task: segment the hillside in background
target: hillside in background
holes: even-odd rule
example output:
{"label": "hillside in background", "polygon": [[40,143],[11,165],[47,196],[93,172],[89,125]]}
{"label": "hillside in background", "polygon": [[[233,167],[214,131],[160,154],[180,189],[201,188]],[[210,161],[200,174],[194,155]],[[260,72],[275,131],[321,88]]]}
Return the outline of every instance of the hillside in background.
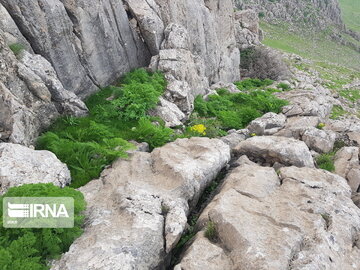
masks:
{"label": "hillside in background", "polygon": [[360,1],[358,0],[339,0],[341,10],[342,14],[342,18],[346,26],[350,29],[355,31],[360,32]]}

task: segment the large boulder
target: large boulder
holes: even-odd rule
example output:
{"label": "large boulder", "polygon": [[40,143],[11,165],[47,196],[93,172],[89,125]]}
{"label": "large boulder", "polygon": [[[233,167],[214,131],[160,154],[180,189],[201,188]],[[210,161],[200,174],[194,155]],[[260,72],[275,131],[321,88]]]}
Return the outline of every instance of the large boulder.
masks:
{"label": "large boulder", "polygon": [[330,92],[327,90],[318,88],[320,89],[291,91],[279,93],[278,92],[277,96],[282,99],[288,100],[292,104],[283,107],[283,112],[286,116],[290,117],[295,116],[317,116],[322,121],[328,118],[332,110],[334,104],[336,104],[336,100],[332,97]]}
{"label": "large boulder", "polygon": [[[360,235],[360,209],[355,206],[351,199],[351,192],[345,180],[341,177],[322,170],[292,167],[282,168],[278,177],[273,168],[264,168],[254,165],[242,165],[234,170],[227,176],[220,192],[201,214],[197,224],[202,230],[184,255],[176,270],[219,269],[233,270],[238,269],[256,270],[261,269],[267,270],[308,269],[328,269],[360,269],[359,259],[360,251],[358,240]],[[203,233],[209,230],[209,222],[216,228],[211,230],[214,237],[208,239],[202,237]],[[214,256],[207,256],[207,251]],[[227,265],[222,269],[221,264]],[[201,266],[196,261],[201,261]]]}
{"label": "large boulder", "polygon": [[285,115],[281,114],[277,114],[272,112],[270,112],[263,115],[263,116],[252,121],[247,128],[248,128],[250,133],[254,133],[257,135],[272,135],[274,134],[283,128],[284,128],[287,119]]}
{"label": "large boulder", "polygon": [[84,115],[88,112],[85,104],[73,93],[66,90],[57,78],[56,73],[49,62],[40,55],[33,55],[25,51],[19,52],[17,56],[11,51],[6,41],[6,35],[0,28],[0,75],[1,79],[0,84],[0,140],[27,145],[31,145],[42,130],[49,126],[54,119],[62,114],[69,114],[79,116]]}
{"label": "large boulder", "polygon": [[61,260],[55,263],[52,269],[60,270],[103,269],[101,270],[119,269],[153,269],[160,268],[164,257],[177,243],[186,226],[187,216],[198,200],[201,193],[211,182],[230,159],[230,148],[218,139],[199,138],[179,139],[160,148],[156,149],[151,153],[134,153],[131,160],[120,160],[114,163],[111,168],[104,171],[100,179],[92,181],[80,189],[85,196],[87,202],[86,223],[84,234],[74,242],[67,253],[62,256]]}
{"label": "large boulder", "polygon": [[304,130],[300,132],[301,138],[301,140],[305,142],[309,148],[316,151],[316,152],[323,153],[327,153],[333,150],[335,141],[337,136],[335,132],[331,131],[323,130],[313,127],[309,128],[307,128]]}
{"label": "large boulder", "polygon": [[52,183],[57,186],[62,187],[69,184],[71,180],[70,172],[65,164],[59,161],[55,155],[48,151],[36,151],[21,145],[8,143],[0,143],[0,194],[5,193],[8,188],[18,186],[25,184],[40,183]]}
{"label": "large boulder", "polygon": [[254,11],[249,9],[250,10],[243,10],[235,12],[235,17],[236,39],[238,47],[242,50],[249,48],[253,46],[256,46],[261,44],[262,33],[259,27],[259,18],[258,14]]}
{"label": "large boulder", "polygon": [[290,166],[292,165],[300,167],[314,167],[314,162],[309,149],[304,142],[291,138],[280,137],[272,136],[255,136],[240,143],[235,147],[234,152],[238,155],[247,155],[251,159],[261,163],[265,163],[272,165],[277,162],[284,165]]}
{"label": "large boulder", "polygon": [[360,186],[360,172],[359,151],[359,147],[344,147],[336,153],[334,162],[335,168],[335,172],[339,175],[347,179],[350,186],[353,192],[357,192]]}

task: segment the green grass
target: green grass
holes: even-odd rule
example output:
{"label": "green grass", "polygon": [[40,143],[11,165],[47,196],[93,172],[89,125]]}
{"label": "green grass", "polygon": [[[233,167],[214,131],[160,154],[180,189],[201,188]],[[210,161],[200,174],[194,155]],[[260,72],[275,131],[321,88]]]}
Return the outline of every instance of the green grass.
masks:
{"label": "green grass", "polygon": [[[82,228],[84,217],[82,213],[85,209],[86,204],[82,193],[69,187],[61,188],[57,187],[52,184],[29,184],[21,186],[10,188],[7,193],[0,197],[0,269],[7,270],[45,270],[50,268],[48,265],[50,260],[59,258],[61,254],[67,251],[74,240],[80,236],[83,232]],[[36,229],[28,228],[12,228],[8,229],[3,227],[3,201],[4,197],[72,197],[74,200],[74,228],[40,228]]]}
{"label": "green grass", "polygon": [[25,46],[23,44],[19,43],[12,43],[14,44],[10,44],[9,47],[15,55],[16,56],[18,56],[25,48]]}
{"label": "green grass", "polygon": [[215,223],[211,221],[210,220],[207,224],[204,235],[212,242],[216,242],[218,238],[218,235]]}
{"label": "green grass", "polygon": [[350,114],[348,112],[344,110],[342,106],[338,105],[334,105],[332,111],[330,115],[330,119],[336,120],[343,116],[348,115],[346,114]]}
{"label": "green grass", "polygon": [[341,90],[339,93],[341,96],[347,99],[353,103],[355,103],[359,101],[360,99],[360,90]]}
{"label": "green grass", "polygon": [[333,64],[337,64],[348,68],[360,71],[360,54],[349,47],[336,43],[329,38],[329,30],[315,34],[311,34],[308,30],[308,33],[298,28],[298,32],[289,31],[289,26],[285,24],[279,25],[273,25],[262,21],[260,25],[265,32],[265,38],[263,42],[267,46],[287,52],[296,54],[308,59],[320,62],[329,62]]}
{"label": "green grass", "polygon": [[[89,109],[89,116],[81,118],[67,117],[59,118],[50,128],[47,132],[40,136],[37,142],[37,149],[43,149],[51,151],[63,162],[67,164],[71,172],[72,180],[71,186],[77,188],[98,177],[104,168],[118,158],[127,158],[126,151],[134,148],[127,140],[133,140],[141,142],[148,142],[151,148],[159,147],[173,139],[173,130],[165,127],[163,121],[157,118],[152,118],[147,115],[147,111],[155,107],[166,86],[165,77],[159,73],[148,73],[143,68],[127,74],[118,86],[110,86],[91,96],[86,102]],[[154,125],[152,121],[157,121],[160,125]]]}
{"label": "green grass", "polygon": [[[260,89],[256,89],[256,87],[249,86],[247,91],[243,91],[239,93],[230,93],[226,90],[222,89],[217,90],[217,95],[210,95],[206,101],[199,95],[195,100],[195,106],[194,111],[197,117],[210,120],[215,120],[219,128],[223,130],[236,129],[240,129],[244,128],[253,120],[268,112],[280,113],[282,107],[289,103],[285,101],[277,98],[272,94],[272,89],[269,91]],[[239,89],[243,90],[243,83],[237,83]],[[269,85],[269,81],[262,86]]]}
{"label": "green grass", "polygon": [[316,158],[316,162],[319,168],[332,172],[336,171],[335,170],[334,161],[335,152],[333,152],[329,153],[323,154]]}
{"label": "green grass", "polygon": [[342,13],[342,17],[344,22],[348,28],[358,32],[360,32],[360,4],[359,0],[339,0],[340,6]]}

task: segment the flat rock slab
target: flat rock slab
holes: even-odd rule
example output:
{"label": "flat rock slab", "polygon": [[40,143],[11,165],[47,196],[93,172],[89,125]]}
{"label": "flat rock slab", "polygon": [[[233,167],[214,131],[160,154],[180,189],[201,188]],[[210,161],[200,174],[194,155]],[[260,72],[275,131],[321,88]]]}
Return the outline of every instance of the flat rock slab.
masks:
{"label": "flat rock slab", "polygon": [[291,138],[272,136],[257,136],[249,139],[240,143],[235,148],[234,152],[239,155],[246,155],[250,158],[268,163],[272,165],[276,162],[289,166],[293,165],[299,167],[314,167],[314,162],[308,147],[304,142]]}
{"label": "flat rock slab", "polygon": [[211,182],[230,159],[230,147],[218,139],[198,138],[190,139],[179,139],[149,153],[139,152],[134,154],[130,160],[119,160],[113,164],[111,168],[104,171],[100,179],[92,181],[80,189],[84,193],[88,206],[86,215],[87,219],[84,234],[74,242],[70,249],[52,268],[57,270],[120,269],[154,269],[160,265],[165,256],[176,244],[185,228],[189,211],[196,203],[201,193]]}
{"label": "flat rock slab", "polygon": [[[280,175],[276,176],[275,169],[245,164],[236,168],[227,176],[220,192],[207,207],[199,218],[198,226],[203,228],[196,238],[193,244],[185,252],[181,261],[174,269],[178,270],[221,269],[221,264],[225,262],[230,265],[226,270],[244,269],[248,270],[329,269],[360,269],[360,246],[358,241],[360,234],[360,209],[355,206],[351,199],[351,191],[344,178],[326,171],[310,168],[287,167],[280,169]],[[217,235],[217,241],[213,242],[201,236],[206,229],[206,224],[210,221],[215,224]],[[210,258],[206,256],[207,250],[214,255]],[[196,264],[197,260],[202,262],[200,269]],[[263,189],[255,188],[263,186]]]}

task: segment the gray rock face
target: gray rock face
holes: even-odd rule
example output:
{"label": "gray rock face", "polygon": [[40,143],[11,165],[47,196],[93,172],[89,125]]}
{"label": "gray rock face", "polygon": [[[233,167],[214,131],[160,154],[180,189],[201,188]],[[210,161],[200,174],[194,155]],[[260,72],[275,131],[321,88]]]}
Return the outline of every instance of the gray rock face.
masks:
{"label": "gray rock face", "polygon": [[283,108],[283,112],[286,116],[290,117],[295,116],[318,116],[322,120],[326,119],[330,115],[333,105],[337,103],[328,91],[322,91],[325,89],[321,89],[317,90],[313,90],[293,91],[279,93],[278,97],[282,99],[288,100],[291,104]]}
{"label": "gray rock face", "polygon": [[[198,225],[202,230],[195,239],[194,243],[188,249],[176,270],[219,269],[233,270],[238,269],[257,270],[316,269],[320,266],[324,269],[358,269],[360,265],[358,259],[360,252],[357,241],[360,229],[360,210],[352,203],[350,190],[346,182],[342,177],[317,169],[290,167],[280,169],[280,178],[273,169],[250,165],[244,165],[235,169],[228,175],[220,192],[207,207],[200,217]],[[215,244],[202,236],[209,220],[215,225],[217,236]]]}
{"label": "gray rock face", "polygon": [[257,14],[261,12],[264,14],[264,19],[269,22],[276,23],[286,21],[284,22],[303,25],[309,28],[309,25],[324,29],[328,26],[332,25],[343,26],[339,4],[338,0],[329,0],[325,1],[319,0],[314,0],[310,2],[305,0],[291,1],[293,0],[279,0],[275,1],[263,0],[235,0],[235,6],[241,9],[251,9],[255,10]]}
{"label": "gray rock face", "polygon": [[234,152],[238,155],[246,155],[250,158],[262,163],[266,163],[272,165],[276,162],[289,166],[293,165],[299,167],[307,167],[314,168],[314,162],[309,149],[304,142],[291,138],[280,137],[272,136],[257,136],[246,140],[242,142],[235,147]]}
{"label": "gray rock face", "polygon": [[271,112],[263,115],[263,116],[252,121],[247,128],[248,128],[250,133],[254,133],[257,135],[272,135],[274,134],[284,127],[286,123],[286,116],[282,114],[276,114]]}
{"label": "gray rock face", "polygon": [[335,168],[335,172],[339,175],[347,179],[350,186],[353,192],[357,192],[360,186],[360,170],[359,151],[359,147],[344,147],[338,151],[335,156],[335,163],[334,161]]}
{"label": "gray rock face", "polygon": [[0,143],[0,195],[6,192],[8,188],[18,186],[25,184],[40,183],[52,183],[57,186],[63,187],[71,182],[70,172],[66,165],[59,161],[55,155],[48,151],[38,151],[16,144],[4,143]]}
{"label": "gray rock face", "polygon": [[16,57],[9,48],[4,38],[5,34],[0,29],[0,132],[0,140],[27,145],[31,145],[41,131],[49,125],[53,119],[64,113],[80,116],[87,113],[87,109],[83,102],[72,93],[64,89],[64,88],[57,78],[54,70],[48,61],[39,55],[32,55],[25,51],[21,53]]}
{"label": "gray rock face", "polygon": [[[97,90],[99,86],[107,86],[132,68],[148,66],[152,57],[151,68],[158,69],[164,72],[169,83],[164,98],[173,103],[169,126],[180,124],[183,119],[190,114],[193,108],[194,96],[204,93],[212,84],[220,81],[227,83],[240,79],[240,54],[236,44],[235,19],[231,0],[220,1],[214,0],[205,1],[198,0],[194,1],[186,0],[179,1],[157,0],[136,1],[132,0],[121,1],[117,0],[85,1],[64,0],[14,1],[0,0],[0,25],[5,31],[4,35],[7,45],[14,42],[22,43],[28,51],[42,56],[53,66],[50,79],[44,79],[44,72],[51,69],[37,58],[27,55],[27,62],[41,64],[34,69],[30,65],[26,67],[32,71],[20,68],[22,78],[37,96],[48,100],[50,91],[52,100],[62,99],[67,100],[66,104],[54,104],[64,111],[73,110],[79,105],[74,96],[68,93],[59,95],[59,86],[83,98]],[[39,124],[33,119],[26,119],[37,131]],[[33,72],[38,77],[28,79]],[[159,115],[164,115],[161,103]],[[44,82],[48,89],[41,85],[40,78]],[[32,137],[23,139],[31,141]]]}
{"label": "gray rock face", "polygon": [[120,160],[114,163],[112,167],[103,172],[101,179],[92,181],[80,189],[84,194],[88,204],[86,228],[84,234],[74,242],[67,253],[63,255],[60,261],[56,262],[52,269],[60,270],[102,269],[131,269],[154,269],[161,265],[163,257],[175,246],[186,226],[187,216],[196,203],[201,193],[227,163],[230,159],[230,148],[220,140],[204,138],[192,138],[190,139],[180,139],[155,150],[151,153],[134,153],[131,160]]}
{"label": "gray rock face", "polygon": [[236,39],[238,47],[242,50],[255,46],[260,45],[261,43],[262,34],[259,25],[259,17],[257,13],[253,10],[242,10],[236,12],[235,15]]}
{"label": "gray rock face", "polygon": [[113,0],[105,0],[97,2],[65,0],[37,1],[25,0],[7,1],[0,1],[13,17],[21,32],[27,39],[36,53],[41,55],[50,61],[65,88],[70,90],[81,96],[85,96],[96,90],[99,85],[103,86],[109,84],[125,72],[135,67],[144,66],[149,63],[150,55],[135,29],[131,29],[123,4],[119,1]]}
{"label": "gray rock face", "polygon": [[301,132],[301,140],[302,140],[306,143],[309,148],[316,151],[316,152],[323,153],[327,153],[333,150],[334,144],[336,139],[336,135],[334,132],[330,131],[321,130],[317,128],[311,127],[313,128],[308,128]]}

